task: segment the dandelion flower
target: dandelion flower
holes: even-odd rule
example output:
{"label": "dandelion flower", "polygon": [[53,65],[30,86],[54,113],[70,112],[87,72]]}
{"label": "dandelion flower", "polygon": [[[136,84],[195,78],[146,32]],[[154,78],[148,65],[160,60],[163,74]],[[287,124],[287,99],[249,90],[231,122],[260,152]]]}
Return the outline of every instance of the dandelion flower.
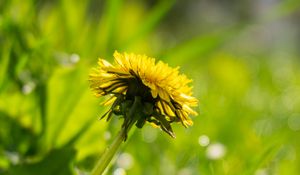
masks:
{"label": "dandelion flower", "polygon": [[102,118],[107,117],[107,122],[113,115],[121,115],[124,119],[122,127],[128,130],[134,123],[138,128],[142,128],[145,123],[148,122],[154,126],[160,127],[164,131],[171,136],[176,137],[171,127],[171,123],[176,122],[181,122],[184,127],[194,124],[188,115],[197,115],[197,113],[190,107],[197,106],[198,100],[192,96],[192,87],[187,85],[192,81],[184,75],[179,73],[179,67],[175,68],[170,67],[161,61],[155,62],[155,59],[142,55],[119,53],[116,51],[114,54],[115,64],[111,64],[103,59],[99,59],[97,68],[94,68],[89,76],[90,86],[97,97],[109,95],[109,99],[102,104],[107,105],[111,105],[110,109],[104,114]]}

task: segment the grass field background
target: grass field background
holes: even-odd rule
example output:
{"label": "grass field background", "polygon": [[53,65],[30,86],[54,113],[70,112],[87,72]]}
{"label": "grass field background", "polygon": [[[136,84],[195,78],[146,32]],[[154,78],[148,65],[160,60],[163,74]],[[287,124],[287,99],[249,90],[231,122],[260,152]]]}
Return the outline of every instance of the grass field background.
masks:
{"label": "grass field background", "polygon": [[152,0],[148,1],[134,0],[87,1],[55,0],[0,0],[0,174],[23,175],[51,175],[88,174],[98,159],[120,129],[122,121],[116,117],[109,123],[98,119],[108,109],[98,104],[104,100],[95,98],[89,88],[88,75],[92,67],[96,66],[99,57],[112,61],[114,51],[145,54],[163,61],[173,67],[180,66],[180,71],[193,80],[194,94],[199,100],[198,116],[192,118],[195,124],[187,129],[178,124],[173,125],[177,138],[173,139],[158,129],[148,125],[141,129],[132,130],[127,142],[123,144],[119,153],[107,173],[117,175],[131,174],[158,175],[192,175],[205,174],[217,175],[222,174],[271,175],[276,174],[295,175],[300,173],[300,32],[300,1],[296,0],[277,1],[273,0],[253,1],[221,0]]}

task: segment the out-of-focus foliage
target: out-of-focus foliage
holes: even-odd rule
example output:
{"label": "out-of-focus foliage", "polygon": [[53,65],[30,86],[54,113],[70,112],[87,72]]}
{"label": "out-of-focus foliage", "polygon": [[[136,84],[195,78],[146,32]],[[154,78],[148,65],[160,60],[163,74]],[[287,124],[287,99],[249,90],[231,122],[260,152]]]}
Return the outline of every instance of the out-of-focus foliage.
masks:
{"label": "out-of-focus foliage", "polygon": [[84,174],[90,171],[97,159],[119,130],[121,122],[117,118],[110,123],[97,120],[107,109],[99,105],[101,100],[95,98],[89,89],[87,79],[90,68],[95,66],[98,57],[111,59],[114,50],[140,53],[159,58],[173,66],[180,66],[182,71],[194,80],[194,94],[201,101],[197,111],[201,114],[194,118],[194,125],[186,130],[179,125],[173,125],[178,138],[172,139],[158,129],[147,126],[132,131],[129,139],[121,149],[117,159],[108,171],[108,174],[172,174],[185,175],[208,174],[254,174],[258,175],[279,174],[298,174],[300,170],[300,47],[300,17],[298,0],[270,1],[177,0],[143,1],[138,0],[76,1],[67,0],[57,1],[35,0],[0,0],[0,174],[23,175],[57,174],[55,175]]}

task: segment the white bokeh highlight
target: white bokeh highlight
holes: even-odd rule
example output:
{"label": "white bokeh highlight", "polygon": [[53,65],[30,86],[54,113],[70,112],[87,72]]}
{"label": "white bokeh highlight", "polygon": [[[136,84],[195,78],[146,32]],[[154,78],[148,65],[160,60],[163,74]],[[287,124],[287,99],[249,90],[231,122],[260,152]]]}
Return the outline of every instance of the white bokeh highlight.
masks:
{"label": "white bokeh highlight", "polygon": [[120,155],[117,160],[117,163],[118,167],[122,168],[126,170],[130,169],[130,167],[131,169],[134,163],[133,156],[132,158],[131,154],[127,153],[123,153],[121,154]]}
{"label": "white bokeh highlight", "polygon": [[202,135],[198,138],[198,142],[200,146],[205,147],[209,145],[210,141],[209,137],[206,135]]}
{"label": "white bokeh highlight", "polygon": [[226,149],[224,145],[220,143],[213,143],[215,144],[211,144],[207,147],[206,154],[207,158],[212,160],[216,160],[220,159],[224,157],[226,153]]}

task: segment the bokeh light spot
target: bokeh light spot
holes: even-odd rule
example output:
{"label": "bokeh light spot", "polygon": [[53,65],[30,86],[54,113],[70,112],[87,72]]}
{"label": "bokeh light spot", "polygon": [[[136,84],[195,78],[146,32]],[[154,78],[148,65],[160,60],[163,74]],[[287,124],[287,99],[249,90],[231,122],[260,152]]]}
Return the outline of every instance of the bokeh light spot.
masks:
{"label": "bokeh light spot", "polygon": [[117,165],[122,168],[127,170],[131,168],[133,165],[134,161],[132,156],[130,155],[132,154],[127,153],[123,153],[118,157],[117,161]]}
{"label": "bokeh light spot", "polygon": [[122,168],[118,168],[114,170],[113,175],[126,175],[127,174],[125,170]]}
{"label": "bokeh light spot", "polygon": [[200,146],[204,147],[208,146],[208,145],[210,142],[210,140],[208,136],[206,135],[202,135],[198,138],[198,142]]}
{"label": "bokeh light spot", "polygon": [[224,157],[226,153],[226,149],[224,145],[220,143],[216,143],[212,144],[207,147],[206,154],[207,158],[214,160],[220,159]]}

